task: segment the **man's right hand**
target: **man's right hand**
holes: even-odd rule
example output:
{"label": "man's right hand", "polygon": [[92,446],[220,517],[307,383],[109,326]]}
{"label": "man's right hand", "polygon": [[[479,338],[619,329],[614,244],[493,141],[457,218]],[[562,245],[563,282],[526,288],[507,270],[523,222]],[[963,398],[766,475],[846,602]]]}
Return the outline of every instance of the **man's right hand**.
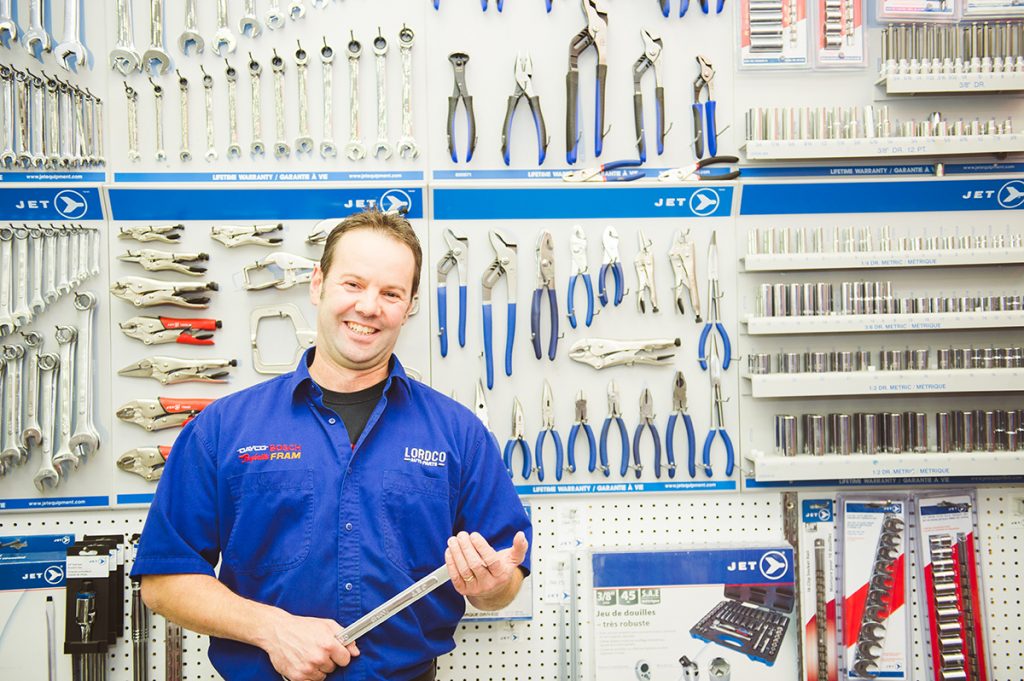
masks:
{"label": "man's right hand", "polygon": [[360,653],[355,643],[344,646],[336,636],[341,630],[337,622],[327,619],[294,616],[286,614],[276,622],[263,646],[276,670],[288,681],[321,681],[338,667],[346,667],[352,659]]}

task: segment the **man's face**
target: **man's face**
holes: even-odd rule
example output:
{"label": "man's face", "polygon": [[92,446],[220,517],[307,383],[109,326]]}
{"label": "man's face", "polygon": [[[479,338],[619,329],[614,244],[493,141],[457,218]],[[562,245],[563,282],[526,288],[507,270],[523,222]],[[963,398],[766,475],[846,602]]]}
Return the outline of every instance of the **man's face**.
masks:
{"label": "man's face", "polygon": [[317,352],[326,352],[331,363],[345,369],[363,371],[386,365],[412,307],[412,282],[416,261],[410,248],[396,239],[371,229],[356,229],[342,236],[335,244],[333,260],[326,274],[316,267],[310,284],[310,300],[317,309]]}

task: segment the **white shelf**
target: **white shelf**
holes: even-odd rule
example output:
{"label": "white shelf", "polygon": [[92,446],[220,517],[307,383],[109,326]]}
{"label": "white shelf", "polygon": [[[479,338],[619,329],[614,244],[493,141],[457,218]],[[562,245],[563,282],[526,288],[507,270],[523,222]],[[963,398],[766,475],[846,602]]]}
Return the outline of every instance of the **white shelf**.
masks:
{"label": "white shelf", "polygon": [[876,84],[885,88],[886,94],[910,94],[961,93],[983,93],[990,94],[1004,92],[1015,92],[1024,91],[1024,73],[1001,73],[920,74],[898,74],[880,77]]}
{"label": "white shelf", "polygon": [[965,250],[875,251],[844,253],[762,254],[747,255],[742,258],[745,270],[751,272],[817,270],[909,268],[921,267],[974,266],[1024,263],[1024,248],[986,248]]}
{"label": "white shelf", "polygon": [[761,141],[747,141],[742,147],[748,160],[802,160],[843,158],[920,157],[952,155],[1004,155],[1009,153],[1024,152],[1024,134],[1007,134],[1003,135],[905,137],[840,139]]}
{"label": "white shelf", "polygon": [[761,317],[750,315],[743,320],[747,327],[747,335],[813,334],[836,333],[887,332],[1024,327],[1024,311],[994,311],[990,312],[966,312],[915,314],[840,315],[795,317]]}
{"label": "white shelf", "polygon": [[753,477],[759,482],[809,481],[818,480],[826,481],[859,479],[864,481],[911,478],[986,477],[991,476],[1010,477],[1024,475],[1024,452],[995,452],[906,454],[798,456],[787,457],[754,451],[747,457],[753,465]]}
{"label": "white shelf", "polygon": [[1002,369],[963,369],[945,370],[826,372],[791,374],[755,374],[746,376],[751,382],[751,395],[756,398],[803,397],[923,393],[1024,392],[1024,369]]}

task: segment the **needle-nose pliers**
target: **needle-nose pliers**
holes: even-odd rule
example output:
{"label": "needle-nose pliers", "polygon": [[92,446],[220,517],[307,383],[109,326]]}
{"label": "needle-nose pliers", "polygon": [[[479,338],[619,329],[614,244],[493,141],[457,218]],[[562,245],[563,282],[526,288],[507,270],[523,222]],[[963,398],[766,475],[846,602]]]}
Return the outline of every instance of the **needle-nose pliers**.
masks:
{"label": "needle-nose pliers", "polygon": [[513,477],[512,463],[513,455],[517,445],[521,447],[523,454],[522,478],[529,480],[531,470],[531,454],[528,442],[525,438],[524,419],[524,414],[522,406],[518,398],[514,398],[512,421],[512,432],[504,447],[503,454],[503,461],[510,477]]}
{"label": "needle-nose pliers", "polygon": [[[713,232],[711,238],[708,251],[707,262],[709,286],[708,295],[708,316],[698,340],[699,362],[702,369],[707,370],[708,353],[707,342],[711,335],[711,354],[719,358],[722,370],[727,370],[731,362],[731,344],[729,336],[720,320],[720,304],[721,294],[719,280],[719,264],[717,244],[717,232]],[[720,354],[716,338],[711,334],[713,326],[722,342],[722,354]]]}

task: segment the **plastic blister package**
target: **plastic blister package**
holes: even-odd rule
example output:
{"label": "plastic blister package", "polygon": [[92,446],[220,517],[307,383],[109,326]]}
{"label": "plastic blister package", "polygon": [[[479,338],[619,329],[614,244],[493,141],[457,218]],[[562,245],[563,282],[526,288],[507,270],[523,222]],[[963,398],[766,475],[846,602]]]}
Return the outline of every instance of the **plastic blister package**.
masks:
{"label": "plastic blister package", "polygon": [[806,68],[809,64],[809,32],[808,9],[806,0],[741,0],[738,9],[740,38],[738,61],[739,68],[746,69],[769,68]]}
{"label": "plastic blister package", "polygon": [[958,18],[960,6],[959,0],[877,0],[876,11],[876,17],[881,21],[904,21],[908,20],[929,21],[954,21]]}
{"label": "plastic blister package", "polygon": [[835,498],[816,496],[802,499],[800,503],[799,546],[799,598],[803,648],[802,658],[804,665],[802,680],[807,681],[830,681],[838,678],[836,623],[836,582],[835,535],[836,529]]}
{"label": "plastic blister package", "polygon": [[864,4],[862,0],[818,0],[814,35],[815,43],[815,65],[820,68],[863,68],[866,64],[866,49],[864,15]]}

